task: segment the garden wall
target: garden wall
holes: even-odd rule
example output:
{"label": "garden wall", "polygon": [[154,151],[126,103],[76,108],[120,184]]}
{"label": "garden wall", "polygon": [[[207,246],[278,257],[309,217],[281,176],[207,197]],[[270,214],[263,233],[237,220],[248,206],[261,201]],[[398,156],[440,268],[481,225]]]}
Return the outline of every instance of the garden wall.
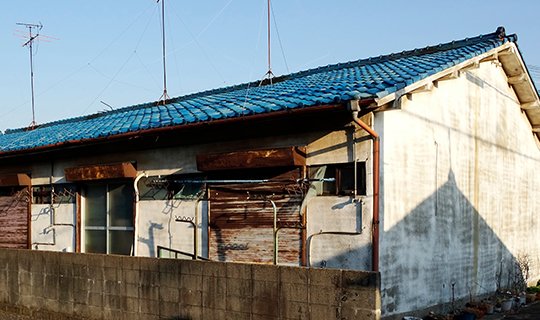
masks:
{"label": "garden wall", "polygon": [[380,274],[371,272],[297,267],[166,259],[12,249],[0,249],[0,307],[5,310],[47,319],[141,319],[278,319],[380,319]]}

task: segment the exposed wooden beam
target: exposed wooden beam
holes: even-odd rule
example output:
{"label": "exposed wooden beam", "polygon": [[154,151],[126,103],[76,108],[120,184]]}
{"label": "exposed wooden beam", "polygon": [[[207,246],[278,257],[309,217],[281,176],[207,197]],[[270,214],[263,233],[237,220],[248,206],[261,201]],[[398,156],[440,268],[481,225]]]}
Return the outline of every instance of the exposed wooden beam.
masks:
{"label": "exposed wooden beam", "polygon": [[479,61],[482,62],[499,61],[498,54],[498,53],[496,50],[493,54]]}
{"label": "exposed wooden beam", "polygon": [[515,54],[514,47],[510,46],[508,49],[499,51],[498,54],[500,56],[506,56],[510,55]]}
{"label": "exposed wooden beam", "polygon": [[412,93],[416,93],[427,92],[432,90],[434,86],[434,84],[433,82],[429,82],[424,85],[410,92]]}
{"label": "exposed wooden beam", "polygon": [[459,78],[460,74],[460,72],[457,68],[453,68],[455,69],[450,73],[436,80],[439,81],[451,80]]}
{"label": "exposed wooden beam", "polygon": [[526,81],[526,74],[524,73],[518,74],[520,75],[508,77],[508,83],[511,84],[517,84]]}
{"label": "exposed wooden beam", "polygon": [[540,125],[536,125],[538,126],[533,126],[532,129],[533,132],[540,132]]}
{"label": "exposed wooden beam", "polygon": [[476,60],[462,68],[461,71],[466,71],[471,70],[478,69],[480,64],[478,60]]}
{"label": "exposed wooden beam", "polygon": [[539,108],[540,106],[540,104],[538,100],[536,100],[534,101],[521,104],[521,109],[527,110],[535,108]]}

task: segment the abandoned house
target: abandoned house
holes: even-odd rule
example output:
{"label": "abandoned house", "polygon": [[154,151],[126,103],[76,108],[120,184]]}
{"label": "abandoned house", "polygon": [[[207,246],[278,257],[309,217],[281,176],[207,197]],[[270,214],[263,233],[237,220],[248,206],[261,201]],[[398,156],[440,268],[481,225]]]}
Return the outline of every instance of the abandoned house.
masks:
{"label": "abandoned house", "polygon": [[530,259],[530,281],[540,278],[540,253],[537,239],[540,234],[540,185],[537,172],[540,165],[540,100],[516,43],[517,39],[500,28],[494,33],[383,56],[321,67],[259,82],[233,86],[40,125],[30,130],[24,128],[6,131],[0,138],[0,247],[163,257],[381,271],[382,316],[390,316],[424,308],[444,305],[455,299],[484,295],[507,283],[520,253]]}

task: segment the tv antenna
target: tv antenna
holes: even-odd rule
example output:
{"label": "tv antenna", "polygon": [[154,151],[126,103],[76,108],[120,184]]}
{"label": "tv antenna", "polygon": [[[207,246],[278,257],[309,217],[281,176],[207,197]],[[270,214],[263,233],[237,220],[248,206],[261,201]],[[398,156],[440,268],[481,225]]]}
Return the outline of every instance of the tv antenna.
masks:
{"label": "tv antenna", "polygon": [[158,102],[158,106],[160,104],[164,105],[166,104],[166,100],[171,98],[167,95],[166,76],[166,61],[165,40],[165,9],[164,4],[165,0],[160,0],[156,0],[158,4],[161,1],[162,7],[162,15],[161,13],[162,21],[162,39],[163,61],[163,86],[164,90],[163,93]]}
{"label": "tv antenna", "polygon": [[264,75],[261,82],[262,83],[267,76],[271,85],[272,83],[272,78],[275,77],[275,76],[271,69],[271,45],[270,47],[271,41],[271,28],[270,23],[271,16],[270,18],[271,13],[270,0],[267,0],[267,17],[268,23],[267,22],[268,47],[268,70]]}
{"label": "tv antenna", "polygon": [[[51,42],[51,40],[60,40],[60,39],[48,36],[40,35],[39,32],[43,27],[43,26],[40,22],[39,25],[34,24],[20,23],[15,23],[18,25],[25,26],[29,31],[13,30],[15,31],[14,35],[21,37],[26,41],[22,43],[23,48],[25,46],[29,48],[30,56],[31,86],[31,91],[32,99],[31,97],[32,111],[32,122],[28,128],[29,130],[33,130],[37,124],[35,120],[35,108],[34,91],[33,68],[33,43],[38,41]],[[35,30],[33,33],[33,29]]]}

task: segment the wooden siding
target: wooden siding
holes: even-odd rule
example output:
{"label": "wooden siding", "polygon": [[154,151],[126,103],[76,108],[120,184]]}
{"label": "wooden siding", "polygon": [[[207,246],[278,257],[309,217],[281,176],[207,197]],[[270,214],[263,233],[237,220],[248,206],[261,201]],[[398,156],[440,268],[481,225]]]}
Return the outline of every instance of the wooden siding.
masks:
{"label": "wooden siding", "polygon": [[300,211],[302,200],[302,193],[297,181],[301,174],[301,169],[296,169],[274,178],[270,182],[245,184],[213,185],[209,187],[210,213],[210,258],[214,260],[223,261],[250,262],[272,264],[273,260],[273,233],[274,211],[270,199],[275,203],[277,211],[278,245],[278,262],[282,264],[301,265],[302,231]]}
{"label": "wooden siding", "polygon": [[11,248],[28,249],[28,212],[30,195],[27,188],[18,191],[14,191],[11,195],[4,193],[0,195],[0,248]]}

